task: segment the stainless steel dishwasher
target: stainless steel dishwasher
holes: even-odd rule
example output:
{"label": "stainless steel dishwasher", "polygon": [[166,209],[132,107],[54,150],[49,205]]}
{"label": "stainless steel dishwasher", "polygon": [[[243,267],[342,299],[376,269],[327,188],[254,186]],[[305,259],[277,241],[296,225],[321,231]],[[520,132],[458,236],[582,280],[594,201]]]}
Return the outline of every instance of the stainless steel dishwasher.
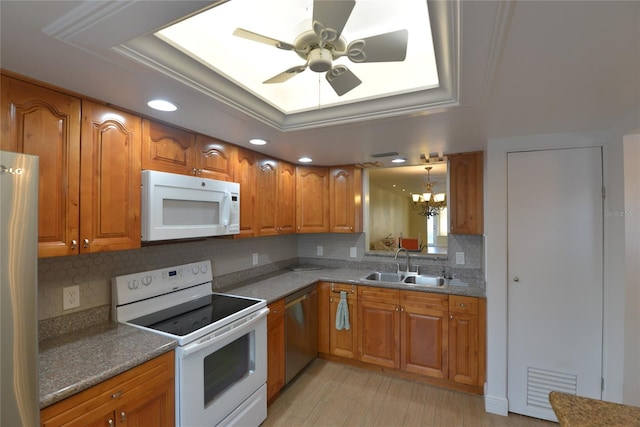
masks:
{"label": "stainless steel dishwasher", "polygon": [[317,291],[315,285],[303,289],[285,298],[285,331],[286,341],[285,364],[285,383],[289,383],[291,379],[297,375],[308,363],[317,358],[318,353],[317,346],[317,331],[318,325],[317,298]]}

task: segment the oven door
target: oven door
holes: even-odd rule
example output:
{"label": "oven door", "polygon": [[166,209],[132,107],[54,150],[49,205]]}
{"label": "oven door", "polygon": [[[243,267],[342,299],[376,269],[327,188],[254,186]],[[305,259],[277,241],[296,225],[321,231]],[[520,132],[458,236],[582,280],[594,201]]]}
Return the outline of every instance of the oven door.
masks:
{"label": "oven door", "polygon": [[[177,425],[185,427],[198,426],[216,426],[239,406],[252,408],[244,416],[236,419],[238,425],[260,424],[266,417],[266,388],[262,386],[266,383],[267,371],[267,340],[266,317],[269,309],[265,308],[236,321],[194,342],[178,348],[176,352],[177,374],[177,408],[176,413]],[[256,392],[262,387],[262,393]]]}

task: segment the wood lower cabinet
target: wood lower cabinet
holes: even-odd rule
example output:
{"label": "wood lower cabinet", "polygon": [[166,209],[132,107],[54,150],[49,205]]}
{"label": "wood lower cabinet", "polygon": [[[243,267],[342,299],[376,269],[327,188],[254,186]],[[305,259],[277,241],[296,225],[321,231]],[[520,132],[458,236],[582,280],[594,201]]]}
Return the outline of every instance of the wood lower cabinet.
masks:
{"label": "wood lower cabinet", "polygon": [[40,411],[41,427],[69,426],[151,426],[158,427],[175,425],[175,353],[171,351],[149,361],[44,409]]}
{"label": "wood lower cabinet", "polygon": [[[329,353],[336,356],[351,359],[357,359],[358,339],[359,323],[358,308],[358,296],[355,285],[332,283],[330,288],[328,325],[329,335]],[[336,316],[341,297],[342,290],[346,293],[347,303],[348,307],[350,328],[338,330],[336,327]]]}
{"label": "wood lower cabinet", "polygon": [[478,152],[465,153],[448,155],[449,163],[449,210],[450,232],[454,234],[483,234],[483,152]]}
{"label": "wood lower cabinet", "polygon": [[449,324],[448,313],[448,296],[423,292],[400,291],[401,315],[401,331],[400,366],[401,370],[435,378],[448,379],[448,328]]}
{"label": "wood lower cabinet", "polygon": [[396,369],[400,367],[400,323],[399,290],[364,286],[358,286],[358,359],[363,362]]}
{"label": "wood lower cabinet", "polygon": [[296,166],[296,231],[299,233],[324,233],[329,232],[329,188],[329,169],[324,167]]}
{"label": "wood lower cabinet", "polygon": [[485,352],[484,345],[484,320],[479,320],[486,317],[485,300],[471,297],[457,296],[451,295],[449,299],[449,378],[453,381],[463,384],[481,386],[484,382],[484,357]]}
{"label": "wood lower cabinet", "polygon": [[270,402],[276,397],[285,383],[285,307],[284,298],[269,305],[270,311],[267,318],[267,401]]}

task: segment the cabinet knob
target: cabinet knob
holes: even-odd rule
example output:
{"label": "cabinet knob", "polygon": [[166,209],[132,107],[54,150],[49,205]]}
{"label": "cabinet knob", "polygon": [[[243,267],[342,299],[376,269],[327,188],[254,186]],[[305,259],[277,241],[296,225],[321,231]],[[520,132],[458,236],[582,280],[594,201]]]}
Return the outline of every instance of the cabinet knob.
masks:
{"label": "cabinet knob", "polygon": [[126,420],[126,415],[124,411],[123,410],[120,414],[120,418],[121,422],[125,422]]}
{"label": "cabinet knob", "polygon": [[452,320],[453,320],[454,316],[452,314],[448,317]]}
{"label": "cabinet knob", "polygon": [[197,175],[197,170],[196,168],[192,168],[192,173],[194,176]]}
{"label": "cabinet knob", "polygon": [[513,280],[515,281],[513,282],[519,282],[520,280],[518,276],[515,276]]}
{"label": "cabinet knob", "polygon": [[89,248],[89,239],[86,239],[86,237],[83,241],[83,248]]}
{"label": "cabinet knob", "polygon": [[465,306],[466,308],[466,304],[464,303],[460,303],[459,306],[464,308]]}
{"label": "cabinet knob", "polygon": [[108,425],[110,426],[114,426],[114,421],[111,419],[108,420]]}
{"label": "cabinet knob", "polygon": [[118,392],[112,394],[111,397],[113,399],[119,398],[123,393],[122,390],[121,390],[117,391]]}
{"label": "cabinet knob", "polygon": [[76,249],[77,247],[77,242],[74,238],[71,242],[71,249]]}

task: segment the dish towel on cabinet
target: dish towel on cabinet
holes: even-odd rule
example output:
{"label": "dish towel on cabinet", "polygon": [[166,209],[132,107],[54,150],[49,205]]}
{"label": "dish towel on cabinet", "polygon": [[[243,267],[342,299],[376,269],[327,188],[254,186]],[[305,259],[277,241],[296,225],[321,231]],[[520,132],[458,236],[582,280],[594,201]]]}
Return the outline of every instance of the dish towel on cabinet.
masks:
{"label": "dish towel on cabinet", "polygon": [[336,329],[341,330],[345,329],[350,330],[349,315],[347,299],[347,295],[346,291],[340,291],[340,301],[337,308],[336,315]]}

